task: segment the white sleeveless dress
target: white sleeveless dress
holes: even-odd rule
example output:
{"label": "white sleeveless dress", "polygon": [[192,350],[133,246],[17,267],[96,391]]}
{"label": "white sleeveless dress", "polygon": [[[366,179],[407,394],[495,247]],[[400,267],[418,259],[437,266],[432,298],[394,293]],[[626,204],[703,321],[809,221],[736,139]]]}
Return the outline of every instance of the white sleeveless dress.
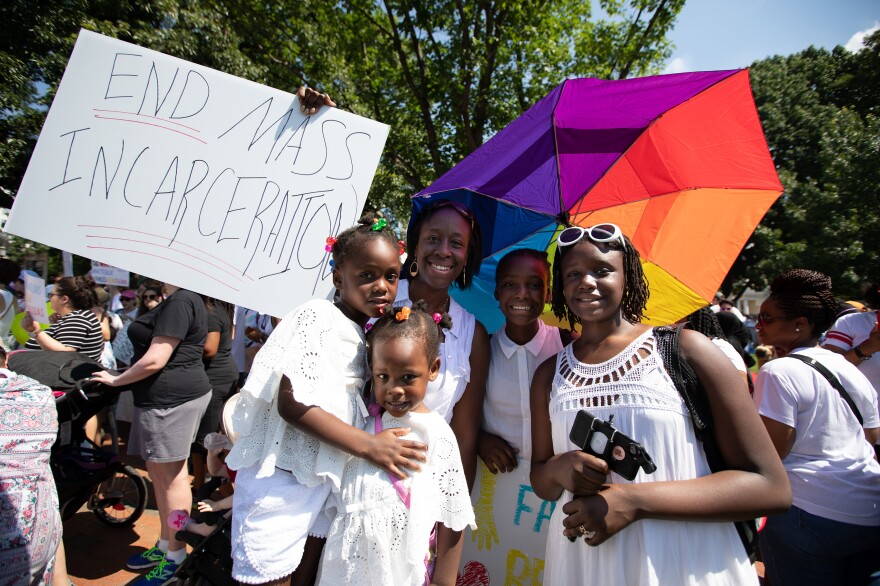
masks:
{"label": "white sleeveless dress", "polygon": [[[554,452],[560,453],[577,449],[568,436],[578,410],[585,409],[606,422],[613,413],[613,426],[642,444],[658,467],[651,476],[640,470],[633,482],[646,482],[691,479],[711,474],[702,447],[696,438],[688,412],[664,367],[656,347],[653,330],[647,330],[619,354],[606,362],[594,365],[581,363],[573,355],[573,345],[566,346],[558,357],[549,404]],[[572,494],[565,490],[551,518],[545,563],[544,583],[555,586],[560,584],[669,585],[758,585],[756,572],[749,562],[733,523],[686,522],[647,519],[635,522],[597,547],[588,547],[581,538],[572,544],[562,533],[563,504],[571,500]],[[607,482],[628,483],[625,479],[611,472]]]}

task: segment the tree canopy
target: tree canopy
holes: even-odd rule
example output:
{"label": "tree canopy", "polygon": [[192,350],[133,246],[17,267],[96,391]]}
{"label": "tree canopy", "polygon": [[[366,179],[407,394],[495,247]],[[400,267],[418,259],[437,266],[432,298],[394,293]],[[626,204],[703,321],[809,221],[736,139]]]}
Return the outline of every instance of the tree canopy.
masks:
{"label": "tree canopy", "polygon": [[9,0],[0,5],[0,15],[8,31],[0,43],[0,62],[9,73],[0,84],[0,202],[8,206],[15,194],[80,26],[291,92],[304,83],[327,90],[342,108],[389,124],[392,130],[368,202],[375,207],[384,207],[403,217],[409,214],[408,196],[423,188],[569,76],[619,78],[656,73],[672,49],[666,37],[685,0],[478,0],[344,0],[335,4],[313,0],[146,0],[123,2],[73,0]]}
{"label": "tree canopy", "polygon": [[785,192],[769,211],[732,268],[722,288],[727,293],[739,293],[747,287],[762,291],[778,272],[787,268],[800,267],[821,271],[831,277],[836,295],[859,299],[865,282],[876,282],[880,274],[880,208],[877,201],[880,184],[880,65],[880,33],[874,33],[860,52],[852,53],[840,46],[831,51],[813,48],[787,57],[774,57],[754,63],[751,68],[752,85],[760,118]]}

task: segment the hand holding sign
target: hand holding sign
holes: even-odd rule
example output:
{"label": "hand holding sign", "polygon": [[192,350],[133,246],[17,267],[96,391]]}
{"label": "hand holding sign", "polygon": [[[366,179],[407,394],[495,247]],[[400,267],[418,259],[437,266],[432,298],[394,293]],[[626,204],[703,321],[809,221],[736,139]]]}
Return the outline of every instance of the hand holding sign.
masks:
{"label": "hand holding sign", "polygon": [[26,274],[24,275],[26,315],[22,322],[22,327],[28,331],[35,331],[39,326],[29,328],[25,321],[26,319],[45,324],[49,324],[49,317],[46,308],[47,301],[45,281],[41,278]]}

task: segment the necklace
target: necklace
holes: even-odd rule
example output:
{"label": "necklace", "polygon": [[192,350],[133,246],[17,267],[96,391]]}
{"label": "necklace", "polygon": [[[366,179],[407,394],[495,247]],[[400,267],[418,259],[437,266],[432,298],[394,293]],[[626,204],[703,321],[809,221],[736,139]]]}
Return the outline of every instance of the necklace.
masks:
{"label": "necklace", "polygon": [[439,313],[447,313],[449,309],[451,301],[451,298],[448,294],[444,303],[439,309]]}

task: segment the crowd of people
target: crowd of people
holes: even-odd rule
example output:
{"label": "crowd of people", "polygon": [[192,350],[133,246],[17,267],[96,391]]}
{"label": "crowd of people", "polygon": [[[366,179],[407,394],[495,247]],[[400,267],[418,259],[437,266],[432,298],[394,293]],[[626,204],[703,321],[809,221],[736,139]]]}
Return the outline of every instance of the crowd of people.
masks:
{"label": "crowd of people", "polygon": [[[745,347],[724,326],[725,307],[694,312],[680,335],[680,356],[689,366],[712,414],[708,437],[699,429],[658,344],[658,330],[641,322],[650,290],[636,249],[616,224],[562,228],[552,263],[545,251],[513,250],[497,263],[495,296],[506,321],[492,336],[449,292],[470,287],[481,264],[481,228],[470,208],[444,199],[422,208],[402,242],[381,214],[368,211],[358,223],[325,241],[332,258],[333,300],[309,300],[279,320],[168,284],[145,282],[118,293],[117,322],[104,311],[89,277],[65,277],[53,283],[50,302],[58,320],[47,330],[25,317],[26,349],[77,350],[100,362],[111,352],[118,368],[95,373],[94,382],[132,391],[134,407],[126,450],[146,461],[163,526],[155,546],[126,560],[130,569],[149,569],[139,586],[159,586],[171,580],[188,552],[176,531],[212,532],[194,516],[188,461],[199,484],[209,474],[234,478],[233,498],[199,502],[199,511],[231,509],[233,580],[248,584],[456,584],[465,531],[476,527],[471,495],[479,458],[491,474],[504,474],[529,461],[531,486],[539,497],[557,503],[549,522],[543,581],[548,584],[758,584],[758,576],[734,522],[767,518],[757,543],[772,585],[880,583],[880,465],[874,452],[880,430],[877,393],[879,285],[872,285],[865,300],[874,309],[841,316],[827,276],[804,268],[785,271],[775,279],[756,319],[759,370],[754,381],[744,359]],[[55,523],[39,541],[0,540],[0,554],[29,560],[28,574],[36,584],[52,573],[59,531]],[[19,393],[13,373],[0,372],[0,413],[12,412],[26,401],[47,402],[45,395]],[[15,460],[8,444],[0,456],[4,516],[11,509]],[[581,446],[571,438],[585,411],[591,422]],[[45,464],[46,438],[28,453]],[[548,302],[559,326],[540,319]],[[636,453],[635,470],[622,471]]]}

